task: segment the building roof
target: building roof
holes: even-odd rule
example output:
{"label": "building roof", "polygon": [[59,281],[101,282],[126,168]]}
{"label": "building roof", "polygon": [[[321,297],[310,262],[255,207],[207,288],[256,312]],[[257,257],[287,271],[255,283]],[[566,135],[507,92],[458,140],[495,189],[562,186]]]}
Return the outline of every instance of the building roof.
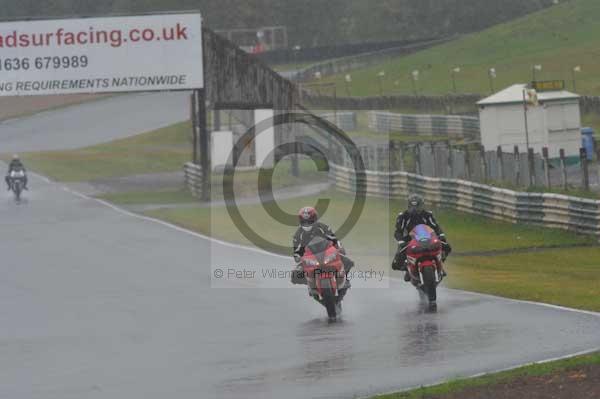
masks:
{"label": "building roof", "polygon": [[[515,84],[478,102],[477,105],[487,105],[506,104],[523,103],[523,90],[528,86],[525,84]],[[550,91],[538,92],[538,99],[540,102],[573,99],[580,99],[579,95],[563,90],[561,91]]]}

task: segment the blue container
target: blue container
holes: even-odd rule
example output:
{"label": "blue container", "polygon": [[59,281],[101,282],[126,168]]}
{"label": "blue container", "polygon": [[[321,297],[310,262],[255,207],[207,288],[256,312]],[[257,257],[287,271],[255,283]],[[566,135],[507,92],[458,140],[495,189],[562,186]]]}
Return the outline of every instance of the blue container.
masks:
{"label": "blue container", "polygon": [[585,148],[588,161],[589,160],[593,160],[595,152],[594,137],[594,130],[589,127],[585,127],[581,129],[582,139],[582,147]]}

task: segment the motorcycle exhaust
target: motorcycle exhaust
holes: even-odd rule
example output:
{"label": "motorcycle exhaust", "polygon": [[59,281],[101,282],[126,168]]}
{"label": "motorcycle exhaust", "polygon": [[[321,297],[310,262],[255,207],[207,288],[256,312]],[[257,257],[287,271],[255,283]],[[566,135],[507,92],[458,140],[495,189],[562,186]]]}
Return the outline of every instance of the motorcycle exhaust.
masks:
{"label": "motorcycle exhaust", "polygon": [[420,283],[422,287],[424,284],[424,280],[423,275],[421,271],[419,271]]}
{"label": "motorcycle exhaust", "polygon": [[436,283],[440,283],[441,279],[440,281],[440,278],[437,268],[434,270],[435,274],[435,279]]}

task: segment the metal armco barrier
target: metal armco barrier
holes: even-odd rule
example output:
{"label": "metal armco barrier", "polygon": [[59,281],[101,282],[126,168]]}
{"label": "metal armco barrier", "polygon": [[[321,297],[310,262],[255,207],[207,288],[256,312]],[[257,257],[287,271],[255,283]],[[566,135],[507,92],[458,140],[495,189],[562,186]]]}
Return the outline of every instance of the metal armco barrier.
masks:
{"label": "metal armco barrier", "polygon": [[480,126],[479,119],[475,117],[461,116],[425,115],[408,115],[377,111],[370,111],[368,114],[368,125],[370,130],[383,133],[398,132],[415,135],[438,136],[444,136],[458,138],[480,139]]}
{"label": "metal armco barrier", "polygon": [[188,189],[194,197],[201,198],[202,196],[202,183],[203,181],[202,170],[200,166],[191,162],[189,162],[184,165],[184,172],[185,184]]}
{"label": "metal armco barrier", "polygon": [[[456,179],[433,178],[402,172],[380,172],[366,171],[366,182],[359,182],[365,184],[367,195],[386,198],[403,199],[410,193],[417,193],[423,195],[427,202],[434,204],[513,223],[523,223],[534,224],[546,227],[563,229],[579,233],[594,235],[600,237],[600,201],[584,199],[562,195],[543,193],[523,193]],[[339,190],[351,192],[357,189],[357,182],[353,170],[336,165],[330,165],[330,179]]]}
{"label": "metal armco barrier", "polygon": [[330,113],[320,114],[319,116],[324,119],[334,124],[344,131],[353,131],[357,130],[357,116],[355,112],[345,112]]}

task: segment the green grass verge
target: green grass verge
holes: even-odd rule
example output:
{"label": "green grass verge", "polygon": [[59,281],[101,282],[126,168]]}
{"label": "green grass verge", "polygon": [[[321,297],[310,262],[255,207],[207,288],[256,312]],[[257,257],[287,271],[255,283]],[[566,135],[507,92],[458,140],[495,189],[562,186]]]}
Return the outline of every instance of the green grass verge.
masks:
{"label": "green grass verge", "polygon": [[591,310],[600,312],[600,277],[598,277],[598,266],[600,262],[600,247],[584,247],[578,248],[545,250],[540,252],[518,253],[503,255],[458,257],[451,261],[452,272],[447,284],[454,288],[487,293],[517,299],[529,300]]}
{"label": "green grass verge", "polygon": [[[581,65],[583,71],[577,74],[577,90],[583,94],[600,94],[600,88],[597,71],[600,67],[600,58],[595,57],[600,39],[600,26],[597,22],[600,17],[600,3],[596,0],[573,0],[488,29],[446,44],[422,51],[406,57],[400,57],[369,68],[352,72],[352,94],[361,96],[379,95],[378,73],[382,70],[386,72],[383,83],[385,94],[413,92],[410,72],[416,69],[420,70],[419,93],[444,94],[452,91],[451,69],[460,65],[461,71],[456,76],[457,90],[462,93],[490,93],[488,73],[490,67],[496,68],[497,78],[494,83],[496,89],[506,87],[517,82],[529,82],[532,78],[532,65],[541,64],[544,69],[536,75],[538,80],[563,79],[571,86],[573,66]],[[344,73],[322,81],[336,82],[339,92],[345,92]]]}
{"label": "green grass verge", "polygon": [[535,377],[547,375],[589,365],[596,365],[600,364],[600,353],[595,353],[587,355],[567,359],[540,364],[529,365],[512,370],[491,374],[476,378],[468,379],[460,379],[430,387],[425,387],[405,392],[379,396],[374,397],[373,399],[416,399],[429,398],[434,399],[438,398],[442,399],[445,395],[458,394],[466,389],[486,386],[491,388],[493,385],[511,382],[518,378],[529,377]]}
{"label": "green grass verge", "polygon": [[178,124],[135,136],[85,148],[72,150],[29,153],[22,154],[23,161],[30,169],[60,181],[87,181],[103,178],[119,177],[128,175],[180,171],[184,163],[190,160],[191,154],[191,128],[189,123]]}
{"label": "green grass verge", "polygon": [[[447,284],[451,287],[514,298],[544,302],[573,307],[600,311],[600,276],[597,272],[597,266],[600,262],[600,248],[592,247],[596,242],[594,237],[575,234],[561,230],[506,223],[447,209],[434,209],[437,218],[446,230],[457,256],[451,257],[448,263],[450,274]],[[350,254],[358,263],[381,270],[388,270],[395,244],[392,238],[392,223],[397,212],[403,208],[403,201],[388,202],[381,199],[368,199],[365,209],[354,229],[344,239],[344,243]],[[249,245],[253,244],[241,234],[223,206],[214,208],[163,209],[148,211],[147,215],[168,221],[186,228],[229,241]],[[284,248],[280,251],[274,246],[267,249],[289,254],[290,238],[296,228],[292,217],[289,226],[274,222],[261,205],[240,205],[240,211],[245,221],[269,241]],[[318,198],[327,198],[332,201],[322,220],[337,230],[352,207],[352,199],[345,194],[330,192],[317,196],[300,198],[278,202],[278,206],[292,215],[302,206],[315,203]],[[462,253],[525,250],[533,248],[541,249],[535,252],[480,256],[458,256]],[[571,246],[584,246],[582,248],[550,249],[555,246]]]}

